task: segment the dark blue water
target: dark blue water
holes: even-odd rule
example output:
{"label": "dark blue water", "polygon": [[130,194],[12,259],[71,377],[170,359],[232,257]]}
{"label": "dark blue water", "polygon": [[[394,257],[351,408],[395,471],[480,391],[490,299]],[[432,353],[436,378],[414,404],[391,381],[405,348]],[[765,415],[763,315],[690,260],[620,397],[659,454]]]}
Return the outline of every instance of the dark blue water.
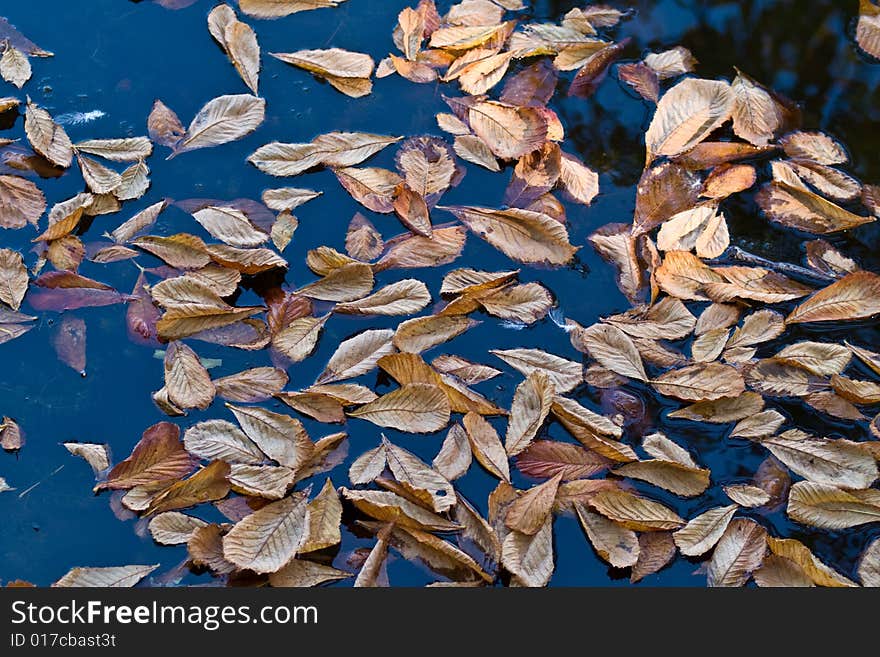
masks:
{"label": "dark blue water", "polygon": [[[57,313],[40,313],[39,327],[0,348],[0,414],[14,417],[26,432],[27,443],[18,454],[0,454],[0,474],[19,490],[0,495],[0,578],[50,584],[73,566],[161,563],[157,574],[170,571],[187,558],[185,548],[156,546],[132,520],[117,520],[106,495],[92,496],[92,471],[59,444],[68,440],[109,443],[116,461],[128,455],[144,428],[165,418],[149,397],[162,383],[162,364],[151,348],[127,341],[123,306],[74,311],[88,323],[88,375],[84,378],[57,361],[49,341]],[[277,21],[246,20],[256,29],[264,56],[259,90],[268,103],[264,125],[243,140],[164,161],[162,147],[149,159],[153,186],[141,200],[127,203],[119,214],[97,217],[83,240],[94,239],[160,198],[258,199],[263,188],[292,185],[325,191],[323,196],[296,210],[301,225],[284,255],[292,265],[286,279],[291,289],[314,279],[303,263],[307,251],[323,243],[343,251],[346,225],[361,207],[342,191],[330,172],[311,173],[291,180],[272,179],[244,163],[246,156],[268,141],[300,142],[336,129],[400,135],[441,134],[433,115],[447,110],[440,93],[458,93],[452,86],[416,85],[395,76],[376,81],[372,95],[355,100],[265,54],[335,46],[371,54],[377,61],[394,49],[390,34],[404,0],[351,0],[335,9],[307,12]],[[186,122],[212,97],[248,91],[207,31],[205,17],[214,2],[205,0],[175,12],[153,3],[112,0],[4,0],[0,13],[55,58],[32,60],[35,74],[23,91],[54,114],[100,110],[107,115],[92,123],[67,128],[72,139],[146,134],[146,115],[158,97]],[[880,68],[857,53],[851,37],[856,2],[644,0],[622,3],[636,9],[614,35],[634,37],[625,57],[635,61],[647,50],[684,44],[697,56],[701,77],[732,76],[734,65],[801,104],[807,129],[825,129],[850,147],[852,173],[868,183],[880,180],[878,120]],[[632,220],[635,184],[644,160],[642,136],[651,108],[622,87],[612,74],[589,101],[559,95],[552,101],[567,130],[567,147],[601,174],[601,194],[590,207],[566,204],[572,243],[583,246],[573,267],[556,270],[522,268],[521,281],[539,281],[552,290],[566,316],[585,324],[630,307],[615,285],[613,268],[601,261],[585,241],[603,223]],[[640,487],[687,517],[726,501],[719,484],[748,479],[766,454],[759,446],[725,438],[725,428],[663,420],[663,405],[635,387],[650,402],[652,425],[689,448],[713,474],[713,488],[705,495],[688,503],[649,486]],[[488,348],[539,347],[569,358],[580,358],[564,334],[549,319],[519,332],[485,316],[482,325],[427,354],[451,353],[495,365]],[[628,584],[625,573],[612,571],[596,556],[573,517],[555,520],[556,585]],[[810,532],[779,515],[756,517],[778,535],[801,537],[824,559],[852,577],[857,556],[877,531]],[[801,240],[758,219],[753,205],[731,206],[731,232],[741,246],[773,259],[799,260]],[[395,326],[398,319],[332,317],[313,357],[290,368],[291,390],[311,383],[341,340],[366,327]],[[462,256],[454,265],[428,270],[381,273],[378,285],[413,276],[423,279],[436,296],[443,273],[455,266],[508,269],[513,263],[471,235]],[[508,177],[468,165],[462,184],[446,193],[443,203],[500,206]],[[223,359],[214,377],[269,363],[267,352],[245,352],[194,342],[201,357]],[[348,484],[347,466],[354,457],[378,444],[379,430],[366,422],[350,420],[349,459],[329,474],[337,486]],[[835,425],[794,405],[784,405],[792,423],[828,435],[861,437],[866,426]],[[80,272],[129,291],[139,273],[131,261],[99,266],[85,261]],[[681,559],[641,585],[704,585],[698,562]],[[485,515],[487,494],[497,482],[475,464],[457,486]],[[868,268],[877,268],[877,230],[867,226],[841,244]],[[50,205],[84,189],[78,171],[38,182]],[[391,584],[418,585],[436,579],[431,573],[398,557],[387,566]],[[204,233],[188,214],[170,207],[160,218],[153,234]],[[389,439],[431,461],[444,436],[416,436],[387,431]],[[503,407],[508,405],[520,375],[508,373],[478,387]],[[877,343],[876,328],[869,325],[825,334],[869,345]],[[576,3],[538,1],[530,15],[556,21]],[[0,233],[2,245],[28,252],[34,233],[26,229]],[[231,418],[220,401],[179,421],[182,428],[211,417]],[[334,564],[342,568],[352,550],[372,544],[347,532]],[[386,239],[403,231],[392,214],[370,217]],[[313,439],[337,429],[305,420]],[[369,162],[393,169],[393,147]],[[597,392],[583,388],[578,399],[596,408]],[[211,583],[211,576],[186,573],[184,583]],[[21,118],[2,137],[24,138]],[[545,428],[551,438],[568,439],[560,426]],[[514,483],[523,488],[533,483],[516,473]],[[238,304],[258,301],[247,291]],[[376,388],[375,372],[361,381]],[[144,266],[159,263],[142,255]]]}

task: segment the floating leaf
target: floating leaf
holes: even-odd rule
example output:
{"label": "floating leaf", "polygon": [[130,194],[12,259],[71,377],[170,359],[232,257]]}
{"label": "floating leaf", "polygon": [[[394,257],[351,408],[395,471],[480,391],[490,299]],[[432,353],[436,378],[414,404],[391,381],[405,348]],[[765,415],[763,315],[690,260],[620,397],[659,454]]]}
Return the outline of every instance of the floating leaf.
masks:
{"label": "floating leaf", "polygon": [[474,455],[479,463],[491,473],[506,482],[510,481],[509,467],[507,454],[495,429],[481,415],[471,412],[465,415],[463,422]]}
{"label": "floating leaf", "polygon": [[35,151],[57,166],[65,168],[70,166],[73,156],[73,149],[72,144],[64,128],[57,124],[48,112],[28,101],[25,117],[25,130],[28,139]]}
{"label": "floating leaf", "polygon": [[10,249],[0,249],[0,299],[14,310],[18,310],[27,291],[29,279],[21,254]]}
{"label": "floating leaf", "polygon": [[242,12],[255,17],[272,19],[287,16],[298,12],[327,7],[336,7],[346,0],[239,0],[239,6]]}
{"label": "floating leaf", "polygon": [[803,481],[794,484],[790,489],[787,511],[790,518],[798,522],[823,529],[838,530],[880,521],[880,497],[874,489],[847,491],[832,485]]}
{"label": "floating leaf", "polygon": [[254,131],[264,121],[265,111],[265,100],[251,95],[226,95],[215,98],[200,109],[187,129],[183,138],[174,147],[173,155],[201,148],[216,146],[239,139]]}
{"label": "floating leaf", "polygon": [[597,493],[590,501],[590,505],[604,516],[629,529],[636,531],[659,531],[676,529],[685,524],[684,520],[668,508],[659,503],[643,498],[622,490],[605,490]]}
{"label": "floating leaf", "polygon": [[324,78],[336,89],[351,97],[359,97],[370,94],[373,85],[369,79],[375,65],[373,59],[368,55],[337,48],[321,50],[304,50],[288,53],[269,53],[275,58]]}
{"label": "floating leaf", "polygon": [[866,318],[880,312],[880,276],[868,271],[860,271],[848,275],[817,292],[803,303],[796,307],[786,319],[787,323],[796,323],[820,321],[845,321]]}
{"label": "floating leaf", "polygon": [[738,507],[737,503],[726,507],[715,507],[693,518],[682,528],[673,533],[673,540],[682,553],[689,556],[699,556],[707,552],[715,546],[725,533]]}
{"label": "floating leaf", "polygon": [[128,588],[134,586],[157,568],[159,564],[152,565],[141,565],[102,567],[80,567],[74,568],[53,584],[53,587],[77,587]]}
{"label": "floating leaf", "polygon": [[108,473],[106,481],[98,484],[94,489],[128,489],[140,485],[177,479],[189,473],[194,467],[194,460],[185,450],[179,439],[179,428],[168,422],[161,422],[148,428],[128,458],[120,462]]}
{"label": "floating leaf", "polygon": [[734,96],[728,83],[719,81],[688,78],[679,83],[663,95],[658,103],[655,115],[645,135],[648,162],[661,155],[674,156],[685,152],[707,137],[713,130],[730,118],[734,102]]}
{"label": "floating leaf", "polygon": [[350,412],[350,416],[365,419],[380,426],[394,428],[404,431],[419,433],[429,433],[443,428],[449,421],[450,412],[448,398],[440,387],[429,384],[415,383],[402,386],[402,387]]}
{"label": "floating leaf", "polygon": [[154,104],[148,117],[147,125],[150,138],[157,143],[170,148],[175,148],[183,138],[186,132],[177,115],[161,101],[157,99]]}
{"label": "floating leaf", "polygon": [[578,518],[592,545],[601,558],[616,568],[624,568],[634,566],[638,560],[640,552],[639,540],[636,533],[600,515],[589,511],[582,504],[575,504],[575,508]]}
{"label": "floating leaf", "polygon": [[223,538],[223,557],[241,568],[245,568],[259,573],[274,572],[278,570],[294,557],[306,537],[308,529],[308,501],[306,496],[301,493],[293,493],[287,498],[268,504],[237,523]]}
{"label": "floating leaf", "polygon": [[706,583],[711,587],[740,587],[746,583],[753,572],[760,566],[767,548],[767,532],[752,519],[738,518],[730,522],[716,546],[709,564]]}
{"label": "floating leaf", "polygon": [[783,434],[764,439],[761,444],[768,448],[775,456],[794,472],[816,483],[841,486],[858,489],[870,486],[878,477],[877,465],[873,457],[855,443],[840,439],[825,439],[790,437]]}

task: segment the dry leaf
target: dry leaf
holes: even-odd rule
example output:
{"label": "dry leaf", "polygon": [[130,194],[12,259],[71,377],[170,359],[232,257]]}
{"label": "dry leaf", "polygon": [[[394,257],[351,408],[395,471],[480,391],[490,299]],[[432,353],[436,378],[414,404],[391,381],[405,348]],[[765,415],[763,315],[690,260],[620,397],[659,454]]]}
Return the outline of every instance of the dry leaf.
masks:
{"label": "dry leaf", "polygon": [[634,566],[638,560],[640,552],[639,540],[635,532],[586,509],[582,504],[575,504],[575,510],[579,520],[592,545],[601,558],[616,568],[624,568]]}
{"label": "dry leaf", "polygon": [[373,59],[368,55],[337,48],[321,50],[304,50],[288,53],[269,53],[275,58],[324,78],[336,89],[351,97],[359,97],[369,94],[373,88],[369,79],[375,65]]}
{"label": "dry leaf", "polygon": [[280,464],[295,470],[307,463],[314,455],[315,447],[300,421],[290,416],[273,412],[259,407],[240,407],[226,404],[249,439],[258,446],[263,453]]}
{"label": "dry leaf", "polygon": [[677,529],[686,523],[670,509],[661,504],[622,490],[605,490],[598,492],[588,503],[598,512],[609,519],[633,531],[661,531],[673,529]]}
{"label": "dry leaf", "polygon": [[738,517],[730,523],[716,546],[709,564],[706,583],[711,587],[739,587],[745,585],[752,573],[760,566],[767,548],[767,532],[753,520]]}
{"label": "dry leaf", "polygon": [[328,7],[336,7],[346,0],[239,0],[239,6],[242,12],[257,18],[272,19],[287,16],[294,13]]}
{"label": "dry leaf", "polygon": [[707,552],[715,546],[725,533],[738,507],[737,503],[726,507],[715,507],[693,518],[682,528],[672,533],[674,541],[683,554],[690,556],[699,556]]}
{"label": "dry leaf", "polygon": [[867,318],[880,312],[880,276],[868,271],[860,271],[848,275],[817,292],[803,303],[796,307],[786,319],[786,323],[797,323],[821,321],[844,321]]}
{"label": "dry leaf", "polygon": [[195,149],[216,146],[239,139],[254,131],[264,121],[265,111],[265,100],[251,95],[226,95],[215,98],[202,107],[191,122],[180,142],[175,144],[172,156]]}
{"label": "dry leaf", "polygon": [[655,115],[645,135],[647,152],[647,159],[649,163],[657,156],[676,156],[688,150],[703,140],[714,130],[730,118],[734,103],[734,95],[728,82],[688,78],[679,83],[663,95],[658,103]]}
{"label": "dry leaf", "polygon": [[223,538],[223,557],[240,568],[252,570],[259,573],[276,572],[294,557],[305,539],[308,531],[308,501],[306,496],[301,493],[293,493],[291,496],[265,506],[238,522]]}
{"label": "dry leaf", "polygon": [[28,101],[25,117],[25,130],[28,139],[35,151],[57,166],[65,168],[70,166],[73,156],[73,149],[72,144],[64,128],[57,124],[46,110],[39,107]]}
{"label": "dry leaf", "polygon": [[80,567],[74,568],[51,586],[55,587],[74,587],[129,588],[134,586],[157,568],[159,564],[152,565],[139,565],[104,567]]}
{"label": "dry leaf", "polygon": [[473,411],[465,415],[463,422],[472,451],[478,462],[492,474],[504,481],[509,482],[510,478],[508,459],[507,454],[496,431],[488,421]]}
{"label": "dry leaf", "polygon": [[179,439],[179,428],[168,422],[160,422],[147,429],[129,457],[116,465],[107,475],[107,480],[98,484],[94,490],[111,489],[128,489],[139,485],[174,480],[191,472],[195,465],[193,458],[187,453]]}
{"label": "dry leaf", "polygon": [[762,440],[761,444],[769,449],[771,453],[794,472],[816,483],[859,489],[869,487],[878,477],[877,464],[871,455],[862,449],[855,443],[841,439],[786,437],[786,433]]}
{"label": "dry leaf", "polygon": [[880,494],[874,489],[847,491],[832,485],[803,481],[794,484],[791,488],[788,501],[787,512],[790,518],[798,522],[823,529],[838,530],[880,521]]}
{"label": "dry leaf", "polygon": [[446,395],[440,387],[431,384],[416,383],[406,385],[352,411],[347,415],[364,419],[380,426],[394,428],[404,431],[418,433],[428,433],[440,430],[448,424],[450,413],[449,401]]}

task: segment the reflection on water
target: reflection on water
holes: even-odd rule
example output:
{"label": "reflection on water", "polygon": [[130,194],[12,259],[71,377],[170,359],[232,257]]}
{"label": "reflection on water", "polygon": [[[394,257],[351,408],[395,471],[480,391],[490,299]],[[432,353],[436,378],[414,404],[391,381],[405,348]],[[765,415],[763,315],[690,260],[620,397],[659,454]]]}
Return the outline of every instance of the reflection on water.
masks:
{"label": "reflection on water", "polygon": [[[127,455],[145,427],[164,418],[149,399],[161,380],[162,366],[150,349],[126,340],[123,313],[112,307],[78,311],[88,324],[88,375],[84,379],[56,361],[48,340],[58,315],[43,312],[38,329],[0,348],[0,413],[15,417],[27,433],[27,443],[18,455],[0,455],[0,474],[20,490],[0,495],[0,579],[20,578],[47,585],[75,565],[163,564],[159,572],[171,571],[186,557],[183,547],[158,548],[133,520],[119,522],[105,496],[91,496],[92,475],[86,464],[68,455],[59,443],[74,440],[109,443],[117,460]],[[216,95],[246,91],[207,32],[204,17],[214,2],[203,0],[173,13],[151,2],[41,0],[6,4],[2,11],[15,26],[57,56],[34,62],[34,77],[24,90],[55,115],[66,115],[71,139],[144,134],[146,114],[157,96],[185,118]],[[750,1],[634,0],[632,12],[616,35],[633,37],[623,60],[638,60],[645,52],[681,44],[696,54],[701,77],[733,77],[735,66],[802,105],[805,128],[825,130],[850,147],[851,171],[866,182],[880,182],[880,134],[877,130],[879,66],[859,54],[851,39],[857,3],[834,0],[754,0]],[[152,157],[153,187],[145,197],[123,209],[124,218],[162,198],[258,198],[262,189],[278,184],[243,163],[246,155],[269,140],[304,141],[329,130],[359,130],[390,134],[438,134],[433,114],[445,110],[437,86],[412,84],[395,77],[377,81],[373,95],[354,101],[280,62],[264,58],[260,93],[267,98],[267,120],[253,136],[217,149],[190,153],[168,162]],[[558,95],[554,101],[574,150],[601,175],[602,194],[591,207],[568,206],[572,242],[580,246],[598,225],[632,218],[635,184],[645,159],[641,137],[652,110],[610,75],[588,101]],[[391,49],[390,33],[399,10],[409,2],[351,0],[337,9],[303,13],[278,21],[254,21],[264,53],[338,46],[382,57]],[[614,272],[586,246],[576,266],[558,271],[523,270],[522,281],[540,280],[553,291],[566,315],[584,324],[629,307],[614,285]],[[303,175],[294,184],[326,191],[321,198],[297,210],[300,227],[285,257],[301,264],[307,250],[322,243],[341,248],[349,219],[361,207],[340,191],[329,171]],[[718,483],[750,476],[766,453],[753,443],[725,439],[725,429],[664,420],[656,425],[697,454]],[[449,347],[463,357],[488,363],[486,348],[540,347],[570,358],[577,357],[564,334],[549,319],[532,328],[514,332],[488,320]],[[574,519],[564,516],[555,522],[557,565],[553,585],[626,584],[623,574],[610,570],[595,556]],[[800,260],[800,241],[792,233],[769,226],[749,203],[729,207],[733,236],[741,246],[771,259]],[[852,577],[856,557],[878,529],[834,533],[805,531],[778,513],[764,519],[775,532],[804,540],[824,559]],[[443,199],[446,204],[500,205],[507,179],[469,166],[464,181]],[[292,384],[312,381],[340,340],[364,327],[364,319],[334,317],[315,356],[290,371]],[[266,355],[198,344],[199,355],[224,360],[215,377],[268,363]],[[837,239],[868,268],[879,269],[876,225]],[[697,563],[681,559],[643,584],[704,585]],[[129,291],[138,269],[124,262],[107,267],[85,263],[81,272]],[[726,501],[718,485],[711,495],[687,502],[651,488],[651,494],[687,517]],[[803,428],[825,435],[846,436],[848,430],[789,403],[781,405]],[[495,481],[475,467],[460,484],[462,492],[482,510]],[[499,269],[511,264],[485,243],[471,238],[461,261]],[[400,558],[389,563],[389,578],[393,584],[423,584],[433,575]],[[40,181],[50,205],[81,191],[78,175]],[[430,461],[441,440],[389,432],[389,439]],[[349,425],[352,457],[378,444],[378,429],[360,422]],[[876,328],[867,325],[823,332],[823,339],[848,339],[878,348]],[[195,229],[191,217],[173,208],[163,215],[158,228],[162,234]],[[507,374],[482,389],[502,405],[508,404],[518,378]],[[576,3],[537,0],[532,16],[556,21]],[[32,234],[25,230],[3,232],[3,245],[27,251]],[[343,568],[347,553],[372,542],[346,533],[336,564]],[[377,226],[386,237],[400,231],[394,217],[378,217]],[[97,217],[90,233],[99,234],[119,223],[116,217]],[[446,268],[418,273],[435,292]],[[205,414],[183,419],[182,427],[205,417],[227,417],[221,403]],[[286,281],[294,287],[309,279],[302,265],[293,268]],[[646,397],[650,419],[663,416],[662,402]],[[347,482],[347,463],[330,473],[337,486]],[[390,165],[391,149],[374,158],[375,167]],[[185,574],[183,582],[210,583],[210,577]],[[389,283],[408,274],[387,271],[379,282]],[[584,389],[580,397],[598,405],[599,395]],[[20,119],[4,136],[22,137]],[[321,435],[320,424],[305,422],[314,436]],[[548,435],[562,437],[562,428],[551,424]],[[517,486],[530,484],[518,474]]]}

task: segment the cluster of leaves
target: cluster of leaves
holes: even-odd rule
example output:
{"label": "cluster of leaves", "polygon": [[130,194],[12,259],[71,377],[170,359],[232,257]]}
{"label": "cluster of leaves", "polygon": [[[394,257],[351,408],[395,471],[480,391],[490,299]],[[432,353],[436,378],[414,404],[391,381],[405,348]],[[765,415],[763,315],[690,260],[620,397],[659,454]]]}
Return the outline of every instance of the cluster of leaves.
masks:
{"label": "cluster of leaves", "polygon": [[[67,443],[70,452],[87,460],[100,480],[95,490],[124,491],[122,506],[149,519],[149,533],[160,544],[186,544],[191,565],[240,582],[301,587],[353,577],[355,586],[387,585],[386,557],[390,548],[457,585],[546,586],[554,572],[553,521],[559,513],[575,513],[598,556],[638,581],[683,556],[708,556],[707,577],[710,586],[856,586],[795,539],[771,536],[759,518],[783,506],[792,521],[835,531],[880,521],[879,442],[820,437],[791,426],[772,400],[795,399],[832,418],[855,423],[880,402],[880,355],[858,345],[804,339],[767,354],[766,343],[784,338],[791,325],[864,320],[880,313],[880,279],[822,238],[806,242],[806,266],[762,260],[733,248],[723,206],[730,198],[752,196],[769,221],[813,236],[848,231],[877,219],[880,191],[836,167],[847,162],[846,151],[826,134],[801,131],[798,107],[740,71],[732,81],[691,78],[697,60],[681,46],[615,67],[620,80],[657,108],[645,135],[646,165],[638,186],[633,223],[608,223],[590,237],[591,246],[618,270],[618,286],[635,307],[589,326],[558,317],[581,361],[530,347],[490,352],[523,377],[507,410],[475,389],[502,370],[446,353],[427,361],[422,354],[470,330],[478,312],[523,326],[539,322],[553,310],[554,297],[541,283],[519,283],[519,270],[487,271],[461,267],[447,271],[432,312],[403,320],[394,328],[369,328],[341,342],[314,384],[289,391],[287,369],[312,355],[326,325],[337,314],[407,317],[429,308],[435,296],[418,277],[376,287],[376,277],[385,271],[453,264],[471,232],[519,265],[555,267],[569,265],[579,247],[571,245],[564,208],[554,193],[588,206],[599,191],[598,175],[563,147],[566,130],[549,104],[564,72],[574,71],[567,93],[589,97],[627,46],[608,37],[625,14],[606,5],[572,9],[558,25],[504,19],[525,6],[518,0],[462,0],[441,17],[432,0],[402,10],[392,36],[397,53],[382,60],[336,48],[271,55],[322,78],[349,97],[370,94],[373,76],[399,75],[415,83],[457,83],[464,95],[443,96],[450,111],[437,114],[438,127],[454,139],[332,132],[303,143],[272,142],[257,149],[247,160],[266,175],[288,178],[324,166],[366,211],[397,216],[405,231],[386,240],[363,213],[351,220],[343,253],[325,245],[310,250],[306,262],[316,279],[296,289],[255,282],[289,265],[282,255],[298,224],[292,211],[321,193],[296,187],[267,188],[258,202],[177,201],[216,242],[188,234],[146,235],[169,203],[162,199],[122,223],[101,242],[82,243],[89,216],[111,213],[147,192],[153,143],[172,149],[169,157],[242,138],[263,122],[265,102],[259,96],[260,49],[255,31],[224,3],[209,12],[208,28],[252,94],[223,95],[205,104],[186,129],[172,110],[157,100],[148,118],[149,138],[95,139],[74,144],[47,111],[27,101],[24,127],[33,152],[62,169],[77,161],[88,190],[51,208],[30,277],[19,252],[0,250],[0,340],[26,333],[35,318],[18,312],[25,297],[33,309],[62,311],[124,303],[133,340],[164,343],[164,383],[152,398],[169,417],[207,409],[219,396],[234,419],[204,419],[184,429],[163,421],[147,429],[129,457],[113,466],[104,444]],[[637,391],[647,389],[680,406],[668,415],[683,422],[732,425],[729,436],[766,448],[767,458],[750,479],[723,485],[730,503],[685,519],[632,484],[631,479],[688,499],[707,493],[713,476],[685,447],[660,432],[644,433],[632,419],[644,411]],[[272,398],[321,423],[367,422],[406,433],[446,433],[431,464],[387,439],[356,458],[349,468],[350,487],[296,485],[341,463],[347,435],[339,431],[314,440],[297,417],[258,406]],[[513,166],[502,208],[438,205],[443,195],[466,174],[461,160],[496,172]],[[0,176],[0,226],[38,226],[47,203],[36,185],[18,176]],[[216,379],[185,339],[269,353],[273,364]],[[76,273],[83,259],[105,264],[139,258],[145,253],[165,263],[142,271],[130,295]],[[156,567],[75,568],[56,585],[134,585]],[[500,482],[488,498],[486,518],[454,485],[475,461]],[[84,372],[85,323],[65,315],[54,344],[63,361]],[[353,572],[331,566],[345,512],[349,526],[376,539],[371,551],[348,560]],[[339,1],[239,0],[240,11],[256,18],[275,18]],[[32,49],[9,37],[0,70],[17,85]],[[572,396],[582,385],[613,392],[616,409],[603,415]],[[880,541],[873,541],[860,561],[861,584],[880,585]],[[381,396],[356,379],[379,369],[398,385]],[[229,302],[245,279],[261,294],[263,306],[238,306]],[[870,53],[876,13],[865,2],[857,40]],[[210,502],[229,522],[210,523],[180,511]],[[359,165],[389,146],[396,148],[395,170]],[[6,417],[0,426],[4,449],[21,447],[21,431]],[[576,442],[545,439],[546,422],[557,421]],[[540,484],[520,491],[511,484],[511,465]],[[120,173],[93,157],[129,165]],[[488,417],[506,418],[503,437]],[[434,224],[438,211],[455,221]],[[880,438],[880,414],[870,428]]]}

